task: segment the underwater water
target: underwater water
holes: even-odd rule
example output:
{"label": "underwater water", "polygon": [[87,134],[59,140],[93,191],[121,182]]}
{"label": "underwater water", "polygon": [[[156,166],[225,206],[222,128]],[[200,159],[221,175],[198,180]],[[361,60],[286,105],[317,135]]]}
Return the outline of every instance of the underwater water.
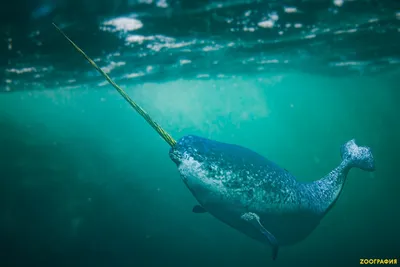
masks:
{"label": "underwater water", "polygon": [[[4,48],[0,68],[0,264],[6,266],[268,266],[317,266],[360,265],[360,259],[397,259],[400,265],[399,203],[400,99],[400,1],[103,1],[57,1],[32,1],[22,10],[17,9],[25,1],[17,1],[10,6],[19,16],[1,16]],[[371,173],[356,169],[351,170],[339,200],[311,235],[296,245],[281,248],[275,263],[271,258],[271,248],[257,242],[229,227],[208,214],[194,214],[191,209],[198,203],[181,180],[175,165],[168,156],[169,147],[157,134],[81,56],[77,54],[50,24],[54,21],[129,93],[175,140],[189,133],[224,142],[238,144],[256,151],[289,171],[302,181],[312,181],[323,177],[340,163],[340,146],[352,138],[360,145],[372,147],[377,169]]]}

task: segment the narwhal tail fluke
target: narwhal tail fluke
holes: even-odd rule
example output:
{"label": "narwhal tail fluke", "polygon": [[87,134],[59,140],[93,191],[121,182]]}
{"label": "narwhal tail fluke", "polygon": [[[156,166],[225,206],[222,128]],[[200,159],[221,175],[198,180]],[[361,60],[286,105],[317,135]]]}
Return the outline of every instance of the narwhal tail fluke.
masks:
{"label": "narwhal tail fluke", "polygon": [[115,83],[93,60],[68,37],[57,25],[53,23],[54,26],[69,42],[80,54],[84,56],[89,63],[113,86],[120,94],[131,106],[137,112],[153,127],[162,138],[172,147],[176,144],[176,141],[160,126],[154,121],[150,117],[145,110],[144,110],[129,97],[124,90]]}
{"label": "narwhal tail fluke", "polygon": [[359,146],[356,144],[354,139],[353,139],[342,145],[341,150],[341,156],[343,160],[347,162],[350,167],[355,167],[367,171],[373,172],[375,169],[374,159],[370,148],[369,147],[365,147]]}
{"label": "narwhal tail fluke", "polygon": [[371,172],[375,170],[375,165],[373,156],[370,148],[357,145],[354,139],[341,146],[341,154],[342,160],[341,164],[321,179],[313,182],[304,184],[304,187],[311,192],[310,196],[311,204],[316,212],[319,212],[321,216],[324,216],[334,205],[342,191],[349,170],[354,167]]}

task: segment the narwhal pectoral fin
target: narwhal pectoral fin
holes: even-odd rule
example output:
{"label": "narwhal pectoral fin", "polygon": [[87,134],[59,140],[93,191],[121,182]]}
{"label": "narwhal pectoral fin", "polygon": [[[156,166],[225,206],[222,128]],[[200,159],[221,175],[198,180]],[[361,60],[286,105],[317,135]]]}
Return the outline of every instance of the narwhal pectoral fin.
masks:
{"label": "narwhal pectoral fin", "polygon": [[271,244],[272,248],[272,259],[275,260],[276,260],[278,254],[279,246],[276,239],[275,238],[272,234],[265,229],[263,229],[262,232],[268,239],[270,244]]}
{"label": "narwhal pectoral fin", "polygon": [[277,257],[279,248],[279,245],[274,235],[269,232],[262,224],[260,220],[260,218],[257,214],[250,212],[249,212],[242,215],[241,218],[246,221],[250,223],[260,231],[267,239],[269,243],[272,247],[272,258],[274,261]]}
{"label": "narwhal pectoral fin", "polygon": [[202,207],[203,206],[198,205],[195,205],[192,210],[194,213],[205,213],[208,211],[206,210]]}
{"label": "narwhal pectoral fin", "polygon": [[279,249],[279,246],[273,246],[272,249],[272,259],[275,261],[277,257]]}

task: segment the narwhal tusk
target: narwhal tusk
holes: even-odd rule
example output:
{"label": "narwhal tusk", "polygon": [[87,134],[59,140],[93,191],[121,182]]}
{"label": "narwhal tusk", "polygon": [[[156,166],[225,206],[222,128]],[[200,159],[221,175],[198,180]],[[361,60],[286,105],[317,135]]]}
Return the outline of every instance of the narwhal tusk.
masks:
{"label": "narwhal tusk", "polygon": [[160,126],[154,121],[150,117],[145,110],[144,110],[129,97],[126,92],[113,81],[93,60],[68,37],[54,22],[53,25],[69,42],[80,54],[84,56],[89,63],[113,86],[130,105],[135,110],[149,123],[166,142],[172,147],[176,144],[176,141]]}

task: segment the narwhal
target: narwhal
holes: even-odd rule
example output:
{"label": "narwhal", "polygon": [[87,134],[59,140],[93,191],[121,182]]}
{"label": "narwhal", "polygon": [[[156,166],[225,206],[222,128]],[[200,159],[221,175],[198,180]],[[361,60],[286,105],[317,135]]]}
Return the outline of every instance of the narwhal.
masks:
{"label": "narwhal", "polygon": [[54,24],[57,29],[74,47],[81,54],[89,61],[122,96],[159,134],[171,147],[169,151],[169,156],[176,165],[183,181],[196,199],[198,203],[192,210],[196,213],[207,212],[226,224],[254,239],[272,247],[272,257],[275,261],[280,246],[292,245],[306,238],[312,232],[338,199],[343,187],[348,173],[351,168],[355,167],[368,171],[374,171],[375,167],[374,159],[370,148],[358,146],[353,138],[341,147],[341,163],[324,177],[314,182],[300,182],[290,173],[273,162],[251,150],[237,145],[224,143],[192,135],[186,136],[176,141],[164,130],[139,106],[67,36]]}

